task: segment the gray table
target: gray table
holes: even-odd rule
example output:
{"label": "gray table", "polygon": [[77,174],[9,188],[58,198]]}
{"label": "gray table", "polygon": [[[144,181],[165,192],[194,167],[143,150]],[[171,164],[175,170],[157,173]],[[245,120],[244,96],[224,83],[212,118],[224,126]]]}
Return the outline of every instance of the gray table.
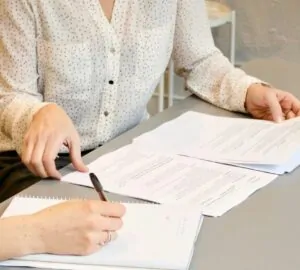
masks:
{"label": "gray table", "polygon": [[[219,218],[206,218],[197,243],[191,267],[192,270],[200,269],[211,270],[269,270],[300,270],[300,257],[298,253],[300,230],[300,214],[297,209],[300,202],[300,168],[291,174],[280,177],[269,185],[256,193],[244,202]],[[164,122],[176,117],[189,110],[204,112],[217,115],[227,115],[235,117],[241,116],[218,109],[193,97],[191,97],[170,109],[169,109],[121,136],[86,156],[85,160],[89,162],[101,155],[131,142],[132,138],[157,126]],[[43,181],[22,192],[26,194],[40,196],[62,196],[74,198],[79,197],[98,198],[92,189],[51,181]],[[3,211],[8,202],[1,205]]]}

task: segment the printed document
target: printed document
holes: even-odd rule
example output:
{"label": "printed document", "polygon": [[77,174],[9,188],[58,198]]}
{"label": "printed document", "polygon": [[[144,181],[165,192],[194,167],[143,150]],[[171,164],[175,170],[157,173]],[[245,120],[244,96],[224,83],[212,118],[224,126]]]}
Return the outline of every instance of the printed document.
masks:
{"label": "printed document", "polygon": [[300,164],[300,117],[280,123],[252,119],[221,117],[208,115],[190,111],[173,120],[162,125],[150,132],[144,134],[136,138],[134,142],[138,148],[147,151],[148,150],[171,154],[177,154],[207,160],[229,164],[233,164],[244,167],[279,174],[292,171]]}
{"label": "printed document", "polygon": [[[174,155],[165,155],[157,153],[143,152],[139,152],[133,145],[129,145],[103,156],[94,161],[88,166],[91,172],[95,173],[101,182],[105,190],[111,192],[164,204],[188,204],[197,205],[205,215],[214,216],[220,216],[233,207],[241,202],[258,189],[266,185],[276,178],[276,175],[215,163],[197,159]],[[92,187],[88,174],[74,172],[65,176],[62,180],[70,183],[88,186]]]}

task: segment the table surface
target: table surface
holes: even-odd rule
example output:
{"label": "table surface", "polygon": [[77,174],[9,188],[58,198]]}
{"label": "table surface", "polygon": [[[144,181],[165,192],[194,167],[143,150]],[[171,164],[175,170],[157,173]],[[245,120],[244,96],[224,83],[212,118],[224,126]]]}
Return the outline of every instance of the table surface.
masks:
{"label": "table surface", "polygon": [[[300,270],[300,257],[298,253],[298,243],[300,235],[300,212],[296,209],[300,203],[300,168],[290,174],[279,177],[266,187],[253,194],[249,199],[231,210],[221,217],[217,218],[205,218],[196,246],[190,270],[202,269],[209,270],[255,270],[277,270],[281,269]],[[162,123],[178,116],[186,111],[191,110],[217,115],[224,115],[236,117],[242,116],[218,109],[194,97],[190,97],[185,100],[127,132],[86,156],[85,161],[90,162],[99,156],[131,142],[133,138],[156,127]],[[97,198],[95,192],[91,189],[54,181],[41,181],[21,193],[34,196],[60,196],[74,198],[78,197]],[[0,207],[0,214],[9,203],[5,202]],[[121,196],[110,195],[116,199],[125,199]],[[1,270],[7,268],[0,267]],[[13,269],[22,269],[20,268],[9,268]]]}

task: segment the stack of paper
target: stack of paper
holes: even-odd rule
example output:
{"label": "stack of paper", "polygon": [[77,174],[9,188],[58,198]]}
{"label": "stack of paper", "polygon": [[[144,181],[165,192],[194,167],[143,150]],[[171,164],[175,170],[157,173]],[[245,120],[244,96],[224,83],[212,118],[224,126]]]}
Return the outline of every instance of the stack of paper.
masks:
{"label": "stack of paper", "polygon": [[[220,216],[244,200],[258,189],[268,184],[280,174],[294,170],[300,163],[300,118],[285,121],[279,124],[268,121],[212,116],[190,111],[171,121],[164,124],[152,131],[135,138],[132,144],[97,159],[87,167],[98,176],[104,187],[108,191],[160,203],[187,203],[198,206],[206,216]],[[64,177],[62,181],[92,187],[88,175],[75,172]]]}
{"label": "stack of paper", "polygon": [[[138,151],[133,145],[129,145],[103,156],[88,165],[90,171],[95,173],[100,180],[105,190],[116,193],[164,204],[189,204],[198,207],[205,215],[212,216],[220,216],[233,207],[241,202],[258,189],[266,185],[276,178],[276,175],[269,174],[231,166],[175,155],[165,155],[148,151],[142,152]],[[63,177],[63,181],[75,184],[93,187],[88,175],[77,172],[73,172]]]}
{"label": "stack of paper", "polygon": [[[46,254],[31,255],[8,261],[1,262],[0,265],[39,267],[67,269],[79,269],[80,267],[86,269],[110,269],[109,266],[114,267],[120,267],[181,270],[188,269],[192,256],[194,248],[194,244],[197,238],[203,219],[200,210],[194,207],[188,206],[175,207],[168,205],[134,204],[125,204],[127,210],[123,220],[124,226],[118,233],[118,238],[114,241],[103,247],[100,251],[88,256],[62,256]],[[16,197],[12,202],[4,214],[4,217],[27,214],[33,213],[49,206],[62,202],[61,200],[30,198],[20,198]],[[94,268],[97,266],[103,266],[100,268]],[[102,268],[105,266],[109,268]]]}
{"label": "stack of paper", "polygon": [[268,121],[240,118],[233,118],[212,116],[190,111],[171,121],[164,124],[152,131],[144,134],[138,137],[134,140],[134,144],[141,150],[148,151],[153,151],[172,154],[177,154],[195,158],[228,164],[276,174],[282,174],[294,170],[300,163],[300,117],[285,121],[280,124]]}

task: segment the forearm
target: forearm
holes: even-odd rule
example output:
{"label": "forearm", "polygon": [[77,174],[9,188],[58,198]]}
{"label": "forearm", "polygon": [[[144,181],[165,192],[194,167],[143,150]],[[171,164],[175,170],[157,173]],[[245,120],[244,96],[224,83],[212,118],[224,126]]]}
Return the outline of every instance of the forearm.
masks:
{"label": "forearm", "polygon": [[255,83],[261,82],[259,79],[249,76],[242,70],[234,67],[222,54],[217,48],[207,59],[198,62],[188,74],[186,78],[186,83],[187,89],[201,98],[219,107],[233,111],[246,112],[244,104],[246,99],[247,89]]}
{"label": "forearm", "polygon": [[10,139],[12,144],[16,150],[20,153],[24,135],[34,113],[43,106],[43,97],[37,83],[39,76],[37,72],[37,65],[38,61],[36,40],[37,36],[36,29],[35,17],[30,4],[31,1],[25,0],[14,1],[8,0],[1,0],[0,3],[0,49],[0,78],[0,131],[5,137]]}
{"label": "forearm", "polygon": [[23,94],[12,93],[9,95],[4,93],[0,91],[0,130],[5,136],[11,140],[11,145],[13,145],[15,150],[20,154],[22,150],[23,140],[29,126],[34,115],[37,111],[49,103],[42,102],[36,98],[29,95]]}
{"label": "forearm", "polygon": [[224,55],[215,47],[207,14],[206,4],[204,0],[179,0],[177,15],[173,57],[177,73],[185,78],[186,82],[186,86],[188,90],[205,100],[217,106],[228,110],[245,112],[244,104],[246,97],[247,89],[251,84],[259,82],[258,79],[248,76],[241,70],[234,67]]}
{"label": "forearm", "polygon": [[17,216],[15,217],[11,217],[0,219],[0,261],[31,254],[43,252],[43,247],[38,226],[35,225],[34,216]]}

